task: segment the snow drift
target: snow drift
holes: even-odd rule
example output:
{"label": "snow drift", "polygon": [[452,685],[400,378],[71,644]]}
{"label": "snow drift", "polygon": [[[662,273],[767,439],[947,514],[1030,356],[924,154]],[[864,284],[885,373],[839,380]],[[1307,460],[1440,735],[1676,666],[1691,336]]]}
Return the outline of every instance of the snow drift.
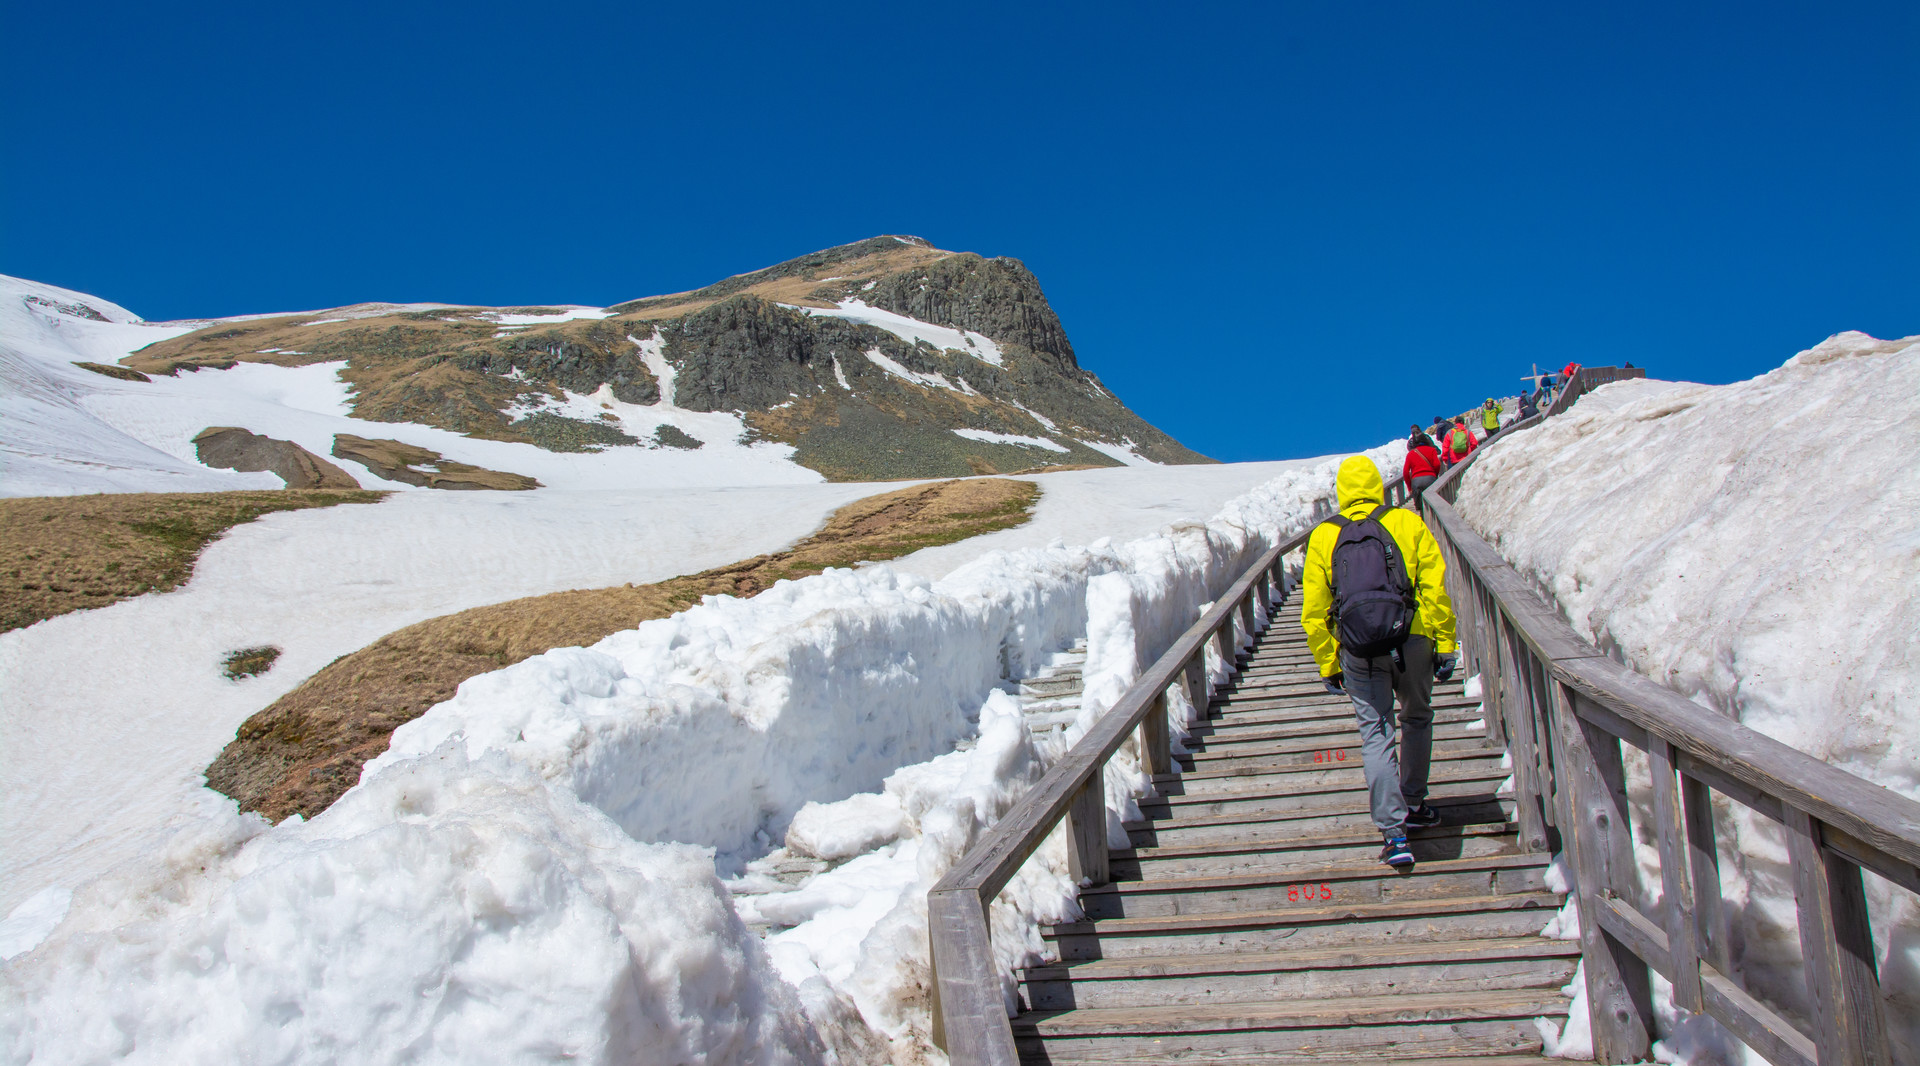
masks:
{"label": "snow drift", "polygon": [[[1650,381],[1605,385],[1564,414],[1489,448],[1461,480],[1458,509],[1513,565],[1552,593],[1575,628],[1635,669],[1767,735],[1907,796],[1920,799],[1920,513],[1920,467],[1913,462],[1920,425],[1920,337],[1888,342],[1845,332],[1795,356],[1779,369],[1749,381],[1717,387]],[[1750,989],[1805,1013],[1791,875],[1780,827],[1716,796],[1737,966]],[[1868,874],[1872,916],[1896,1045],[1920,1046],[1920,909],[1912,895]],[[1737,1054],[1710,1026],[1676,1022],[1662,1054],[1727,1058]],[[1650,786],[1641,760],[1635,802],[1649,810]],[[1658,855],[1641,822],[1642,853],[1651,874]]]}
{"label": "snow drift", "polygon": [[[1331,493],[1333,463],[1295,470],[1232,502],[1215,518],[1129,543],[993,552],[933,583],[880,566],[781,583],[750,601],[723,596],[584,648],[559,649],[465,683],[455,697],[395,732],[390,752],[368,764],[359,785],[316,819],[270,827],[214,795],[150,856],[80,889],[51,937],[0,971],[0,1045],[11,1059],[295,1062],[349,1054],[358,1061],[812,1062],[918,1058],[927,1052],[925,891],[1062,751],[1061,741],[1036,742],[1002,686],[1087,634],[1087,697],[1072,740],[1276,537],[1294,533]],[[1008,967],[1038,950],[1037,923],[1072,913],[1063,850],[1040,853],[994,906],[995,947]],[[741,876],[783,837],[793,847],[845,861],[795,892],[753,898],[756,917],[792,926],[763,943],[737,917],[716,872]],[[1121,758],[1108,779],[1115,823],[1147,780]],[[1400,446],[1387,445],[1374,458],[1393,470]]]}

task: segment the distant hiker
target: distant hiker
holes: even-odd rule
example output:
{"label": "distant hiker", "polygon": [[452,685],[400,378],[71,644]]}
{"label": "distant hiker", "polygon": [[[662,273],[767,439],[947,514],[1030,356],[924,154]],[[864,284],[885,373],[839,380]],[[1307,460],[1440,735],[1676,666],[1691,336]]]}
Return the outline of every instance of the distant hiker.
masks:
{"label": "distant hiker", "polygon": [[1410,493],[1417,495],[1432,484],[1444,469],[1444,462],[1430,437],[1416,427],[1409,440],[1407,453],[1403,463],[1403,478],[1407,481]]}
{"label": "distant hiker", "polygon": [[1431,424],[1426,431],[1431,438],[1436,441],[1440,440],[1451,427],[1451,421],[1443,416],[1435,416]]}
{"label": "distant hiker", "polygon": [[1560,376],[1563,382],[1570,383],[1575,374],[1582,368],[1580,363],[1575,362],[1571,362],[1562,369]]}
{"label": "distant hiker", "polygon": [[1441,442],[1441,455],[1449,465],[1461,461],[1477,447],[1477,442],[1463,419],[1455,419],[1451,427],[1443,434]]}
{"label": "distant hiker", "polygon": [[1533,417],[1538,414],[1538,408],[1535,401],[1535,393],[1523,393],[1518,400],[1517,409],[1517,419],[1522,420]]}
{"label": "distant hiker", "polygon": [[[1434,682],[1450,680],[1456,666],[1453,610],[1444,586],[1445,565],[1430,530],[1412,510],[1385,507],[1381,474],[1371,458],[1355,455],[1341,462],[1336,482],[1339,513],[1311,531],[1305,552],[1302,625],[1327,691],[1349,696],[1359,727],[1372,819],[1387,841],[1380,860],[1399,869],[1415,862],[1407,841],[1408,829],[1439,826],[1441,815],[1426,802],[1432,740],[1431,690]],[[1400,723],[1396,728],[1395,695],[1399,697]]]}
{"label": "distant hiker", "polygon": [[1482,424],[1487,434],[1490,435],[1498,431],[1501,425],[1500,417],[1504,407],[1493,398],[1488,397],[1481,410]]}

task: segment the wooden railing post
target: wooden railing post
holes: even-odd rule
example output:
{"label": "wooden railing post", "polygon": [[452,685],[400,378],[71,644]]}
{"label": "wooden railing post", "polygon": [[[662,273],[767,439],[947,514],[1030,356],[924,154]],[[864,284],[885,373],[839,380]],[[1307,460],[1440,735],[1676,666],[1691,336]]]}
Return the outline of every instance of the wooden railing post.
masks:
{"label": "wooden railing post", "polygon": [[1169,704],[1163,691],[1154,701],[1154,706],[1142,723],[1142,746],[1146,772],[1151,775],[1172,773],[1172,762],[1170,748]]}
{"label": "wooden railing post", "polygon": [[1555,737],[1560,745],[1559,770],[1571,779],[1560,824],[1573,860],[1581,925],[1582,954],[1596,1061],[1610,1065],[1644,1062],[1650,1055],[1654,1022],[1648,966],[1627,945],[1606,930],[1601,913],[1620,886],[1632,885],[1635,872],[1619,739],[1582,720],[1575,711],[1575,696],[1557,680],[1551,686]]}
{"label": "wooden railing post", "polygon": [[1180,680],[1197,719],[1205,718],[1210,707],[1210,686],[1206,678],[1203,654],[1196,654],[1185,663],[1180,675]]}
{"label": "wooden railing post", "polygon": [[1849,861],[1822,849],[1820,823],[1793,806],[1784,809],[1806,977],[1815,1004],[1814,1033],[1820,1066],[1888,1066],[1890,1056],[1860,869]]}
{"label": "wooden railing post", "polygon": [[1093,774],[1075,796],[1064,820],[1068,836],[1069,872],[1075,883],[1083,886],[1106,884],[1109,877],[1104,768]]}
{"label": "wooden railing post", "polygon": [[1698,1013],[1704,1009],[1699,972],[1699,950],[1696,938],[1695,911],[1687,843],[1687,829],[1678,790],[1671,744],[1658,738],[1650,738],[1647,750],[1653,785],[1653,827],[1659,848],[1663,900],[1661,910],[1671,963],[1675,1003],[1682,1009]]}
{"label": "wooden railing post", "polygon": [[1680,778],[1680,793],[1689,867],[1695,944],[1701,957],[1723,974],[1732,972],[1726,917],[1723,905],[1717,843],[1710,789],[1702,782],[1683,773]]}

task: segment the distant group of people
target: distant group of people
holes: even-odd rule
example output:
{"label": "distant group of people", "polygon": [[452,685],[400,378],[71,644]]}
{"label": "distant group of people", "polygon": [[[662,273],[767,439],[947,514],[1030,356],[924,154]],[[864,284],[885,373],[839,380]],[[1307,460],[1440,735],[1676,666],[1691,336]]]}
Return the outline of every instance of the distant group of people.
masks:
{"label": "distant group of people", "polygon": [[[1403,476],[1414,495],[1422,492],[1452,465],[1464,459],[1487,438],[1502,428],[1504,408],[1496,399],[1489,396],[1477,413],[1482,432],[1477,438],[1468,424],[1468,416],[1462,415],[1450,419],[1437,415],[1426,429],[1418,424],[1411,425],[1406,457],[1403,463]],[[1537,411],[1523,395],[1519,417],[1529,417]]]}

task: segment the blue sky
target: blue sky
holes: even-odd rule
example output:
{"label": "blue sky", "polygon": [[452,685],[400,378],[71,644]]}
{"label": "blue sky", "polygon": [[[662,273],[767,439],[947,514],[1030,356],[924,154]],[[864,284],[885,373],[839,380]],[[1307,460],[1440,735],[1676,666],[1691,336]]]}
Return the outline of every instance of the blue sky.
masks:
{"label": "blue sky", "polygon": [[1531,364],[1636,362],[1663,376],[1718,383],[1756,375],[1837,330],[1920,334],[1920,78],[1920,4],[1432,2],[1265,5],[692,5],[598,4],[62,5],[57,17],[13,15],[0,58],[12,125],[0,155],[0,271],[97,293],[152,319],[322,307],[366,300],[600,304],[693,286],[879,232],[918,234],[945,248],[1022,258],[1040,277],[1084,363],[1143,415],[1199,450],[1230,461],[1362,448],[1506,387]]}

